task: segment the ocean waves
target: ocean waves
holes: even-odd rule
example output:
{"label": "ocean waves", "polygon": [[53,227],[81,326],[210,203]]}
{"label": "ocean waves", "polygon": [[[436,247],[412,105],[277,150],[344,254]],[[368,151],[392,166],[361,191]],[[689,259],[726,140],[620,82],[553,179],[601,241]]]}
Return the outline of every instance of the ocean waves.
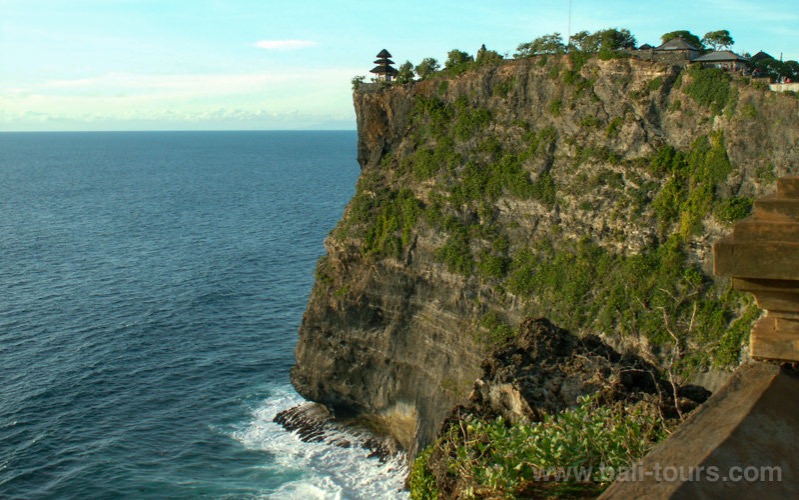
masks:
{"label": "ocean waves", "polygon": [[0,497],[250,498],[307,492],[322,498],[356,498],[381,481],[382,469],[357,470],[358,455],[334,459],[335,451],[271,448],[268,443],[290,442],[294,438],[277,426],[262,425],[276,436],[256,432],[274,395],[286,391],[297,330],[312,283],[316,260],[323,254],[322,240],[334,226],[353,190],[357,173],[354,132],[341,133],[170,133],[0,134],[0,371]]}

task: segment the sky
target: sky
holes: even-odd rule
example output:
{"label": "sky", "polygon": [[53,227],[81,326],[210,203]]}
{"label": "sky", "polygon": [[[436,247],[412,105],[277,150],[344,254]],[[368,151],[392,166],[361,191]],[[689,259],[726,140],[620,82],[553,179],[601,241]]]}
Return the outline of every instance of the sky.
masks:
{"label": "sky", "polygon": [[0,131],[163,130],[315,130],[355,128],[351,83],[353,76],[369,75],[377,52],[386,47],[398,65],[407,60],[417,64],[427,56],[443,62],[452,48],[474,54],[481,45],[511,56],[518,45],[545,34],[627,27],[640,43],[659,44],[662,33],[685,29],[701,37],[708,32],[727,28],[736,42],[732,49],[738,53],[763,51],[799,61],[799,0],[697,0],[689,1],[603,0],[498,0],[492,1],[406,0],[399,2],[360,0],[0,0]]}

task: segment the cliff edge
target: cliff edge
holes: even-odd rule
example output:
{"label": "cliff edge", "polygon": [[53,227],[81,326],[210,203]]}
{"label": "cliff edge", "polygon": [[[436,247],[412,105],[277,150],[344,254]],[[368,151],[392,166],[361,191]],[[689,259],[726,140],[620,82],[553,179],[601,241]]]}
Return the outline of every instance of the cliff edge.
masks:
{"label": "cliff edge", "polygon": [[730,290],[728,282],[713,278],[711,243],[750,211],[753,197],[773,189],[774,180],[799,164],[799,99],[767,91],[717,70],[678,67],[632,59],[585,60],[569,55],[532,58],[474,67],[463,74],[386,87],[365,85],[353,93],[358,127],[358,158],[362,171],[355,194],[338,226],[325,241],[326,255],[319,261],[313,290],[299,332],[292,382],[302,396],[395,437],[412,455],[431,442],[454,405],[465,403],[488,352],[514,335],[524,318],[543,315],[575,335],[594,334],[619,350],[633,352],[688,382],[704,369],[736,366],[745,352],[745,337],[759,312],[750,300]]}

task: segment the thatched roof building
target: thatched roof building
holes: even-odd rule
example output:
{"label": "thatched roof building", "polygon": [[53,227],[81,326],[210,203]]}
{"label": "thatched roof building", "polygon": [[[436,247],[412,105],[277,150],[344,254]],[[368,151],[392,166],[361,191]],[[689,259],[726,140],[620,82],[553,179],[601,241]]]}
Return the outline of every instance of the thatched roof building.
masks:
{"label": "thatched roof building", "polygon": [[724,50],[722,51],[714,51],[696,58],[693,62],[698,62],[704,67],[714,67],[732,70],[741,70],[745,69],[749,59],[738,55],[728,50]]}
{"label": "thatched roof building", "polygon": [[379,80],[384,80],[389,82],[398,74],[398,70],[391,65],[395,63],[390,59],[392,56],[386,49],[382,49],[376,56],[378,59],[373,62],[377,65],[369,72],[376,74],[376,78]]}

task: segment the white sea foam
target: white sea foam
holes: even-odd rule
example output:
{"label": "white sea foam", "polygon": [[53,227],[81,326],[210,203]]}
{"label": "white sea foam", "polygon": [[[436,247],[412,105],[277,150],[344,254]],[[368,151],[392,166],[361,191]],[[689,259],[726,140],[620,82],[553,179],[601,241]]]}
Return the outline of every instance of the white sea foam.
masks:
{"label": "white sea foam", "polygon": [[[288,480],[274,491],[268,493],[266,497],[286,499],[384,499],[408,499],[408,493],[402,489],[407,472],[403,457],[397,457],[382,463],[377,458],[369,458],[370,451],[359,446],[344,448],[324,442],[303,442],[296,433],[286,431],[282,426],[273,422],[275,415],[279,412],[301,404],[305,401],[290,388],[281,388],[252,412],[252,419],[239,430],[233,433],[232,437],[250,449],[263,451],[274,457],[273,465]],[[341,430],[339,435],[326,434],[326,441],[342,438],[354,443],[360,439]]]}

